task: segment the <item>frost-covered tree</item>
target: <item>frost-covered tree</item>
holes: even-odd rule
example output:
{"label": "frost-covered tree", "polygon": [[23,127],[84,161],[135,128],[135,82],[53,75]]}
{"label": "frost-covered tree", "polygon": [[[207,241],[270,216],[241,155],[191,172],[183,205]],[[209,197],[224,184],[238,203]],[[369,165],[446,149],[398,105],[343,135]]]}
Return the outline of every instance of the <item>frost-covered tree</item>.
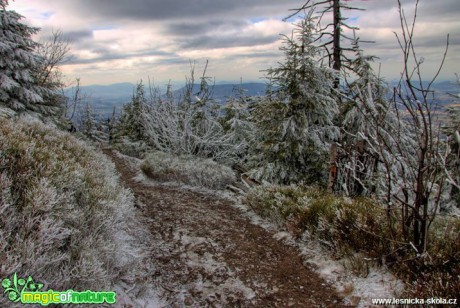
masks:
{"label": "frost-covered tree", "polygon": [[256,135],[258,139],[253,160],[252,176],[257,178],[279,183],[290,183],[302,181],[317,183],[324,183],[328,149],[328,140],[337,137],[338,130],[333,123],[333,119],[338,110],[332,89],[335,78],[334,72],[330,68],[320,65],[317,60],[319,50],[314,45],[315,28],[310,14],[298,23],[292,37],[285,36],[283,50],[286,57],[279,67],[268,70],[268,76],[274,87],[273,94],[254,106],[252,117],[257,129]]}
{"label": "frost-covered tree", "polygon": [[341,133],[340,145],[336,148],[337,154],[335,161],[337,168],[337,178],[330,188],[337,192],[342,192],[348,195],[367,195],[376,193],[378,178],[377,172],[379,165],[379,156],[369,148],[368,141],[369,136],[376,136],[376,131],[384,129],[390,130],[389,126],[395,121],[392,111],[392,106],[386,98],[388,90],[382,79],[377,76],[373,71],[370,64],[373,60],[373,56],[365,56],[359,47],[359,39],[355,39],[353,45],[356,55],[349,65],[350,70],[355,73],[354,78],[350,83],[345,77],[345,83],[340,111],[336,121],[340,123]]}
{"label": "frost-covered tree", "polygon": [[355,192],[370,191],[383,199],[387,206],[388,224],[394,229],[392,219],[397,217],[408,247],[415,250],[420,257],[428,247],[428,231],[445,197],[446,179],[449,170],[446,164],[446,156],[449,150],[444,141],[437,123],[435,106],[430,98],[431,88],[437,76],[436,74],[428,84],[422,82],[421,66],[423,62],[417,55],[413,42],[418,3],[416,0],[414,18],[411,23],[407,20],[400,1],[398,1],[402,35],[396,35],[404,57],[403,70],[399,84],[393,89],[392,100],[386,100],[382,94],[378,80],[372,77],[364,62],[356,63],[360,77],[350,89],[357,95],[350,97],[352,110],[347,112],[344,122],[348,128],[345,140],[358,141],[356,148],[350,152],[342,167],[342,175],[348,170],[351,180],[339,178],[338,184],[344,184],[344,190],[357,183],[354,188]]}
{"label": "frost-covered tree", "polygon": [[223,128],[226,137],[229,143],[234,145],[236,156],[240,162],[244,163],[247,157],[249,149],[254,139],[254,123],[250,119],[250,106],[255,103],[257,99],[249,97],[244,95],[245,90],[240,86],[234,88],[235,95],[227,99],[222,109],[224,114],[219,120]]}
{"label": "frost-covered tree", "polygon": [[95,134],[96,126],[96,122],[93,109],[89,103],[87,103],[84,110],[81,120],[81,129],[84,134],[89,138],[94,138]]}
{"label": "frost-covered tree", "polygon": [[423,58],[418,56],[414,44],[415,26],[419,0],[415,4],[413,21],[410,23],[407,19],[400,0],[397,0],[402,34],[396,36],[404,58],[403,70],[399,84],[394,90],[396,101],[403,107],[406,114],[405,120],[411,128],[413,145],[409,143],[406,151],[398,150],[394,153],[399,154],[408,167],[404,181],[405,196],[393,195],[400,205],[405,209],[407,217],[407,234],[411,233],[412,242],[418,252],[422,253],[426,251],[428,240],[428,231],[438,211],[442,198],[442,193],[446,184],[446,164],[442,158],[445,148],[437,122],[434,103],[430,98],[431,88],[441,70],[447,54],[449,37],[447,35],[447,42],[442,61],[437,72],[426,86],[422,81],[422,70]]}
{"label": "frost-covered tree", "polygon": [[234,162],[238,147],[227,137],[220,121],[220,114],[219,107],[212,98],[212,88],[208,84],[208,78],[203,74],[197,93],[194,81],[194,69],[192,65],[191,77],[187,79],[186,85],[180,99],[176,101],[171,92],[164,97],[158,97],[144,106],[143,119],[147,140],[157,150],[177,155],[189,154],[201,157],[211,158],[223,162]]}
{"label": "frost-covered tree", "polygon": [[444,131],[448,138],[449,149],[449,153],[446,158],[446,164],[448,168],[446,176],[447,176],[447,180],[451,186],[450,196],[455,203],[458,208],[460,208],[460,139],[460,109],[453,107],[448,107],[446,111],[447,111],[448,120],[444,128]]}
{"label": "frost-covered tree", "polygon": [[38,66],[34,69],[33,74],[34,78],[39,86],[46,88],[50,90],[43,95],[44,102],[40,104],[41,113],[51,115],[58,115],[64,117],[66,117],[69,110],[65,107],[69,103],[63,92],[63,90],[66,86],[63,80],[63,74],[60,69],[60,65],[68,59],[68,54],[70,50],[70,42],[66,40],[62,31],[56,30],[58,31],[53,30],[51,36],[44,39],[37,45],[36,52],[41,60]]}
{"label": "frost-covered tree", "polygon": [[145,139],[145,132],[143,120],[143,114],[147,100],[145,92],[145,88],[141,80],[136,87],[132,97],[131,102],[124,106],[119,120],[116,128],[118,137],[127,137],[133,141],[140,141]]}
{"label": "frost-covered tree", "polygon": [[59,66],[68,59],[68,54],[70,50],[70,42],[64,36],[63,32],[59,30],[53,30],[50,36],[40,41],[36,49],[36,53],[41,57],[40,66],[36,69],[35,75],[37,82],[46,87],[53,90],[57,90],[65,86],[63,82],[63,77],[62,73],[59,69]]}
{"label": "frost-covered tree", "polygon": [[8,0],[0,0],[0,103],[16,111],[22,111],[27,109],[36,111],[40,104],[44,102],[44,97],[49,93],[49,89],[40,85],[34,77],[34,73],[41,65],[42,58],[34,52],[39,45],[31,37],[38,32],[38,28],[31,27],[21,22],[22,16],[14,11],[7,10]]}
{"label": "frost-covered tree", "polygon": [[[351,44],[354,40],[350,34],[360,28],[353,26],[346,22],[348,18],[343,17],[343,11],[361,11],[361,8],[353,7],[348,3],[352,0],[307,0],[302,7],[290,10],[294,12],[283,20],[287,20],[297,15],[309,10],[315,12],[315,20],[319,28],[315,41],[316,45],[322,50],[322,59],[327,60],[329,66],[339,73],[343,71],[346,72],[350,70],[350,64],[354,59],[348,54],[354,50]],[[334,88],[339,89],[341,75],[335,74],[336,79],[334,83]]]}
{"label": "frost-covered tree", "polygon": [[114,105],[111,117],[110,116],[107,120],[107,127],[108,139],[109,143],[112,143],[116,130],[117,123],[116,112],[116,108]]}

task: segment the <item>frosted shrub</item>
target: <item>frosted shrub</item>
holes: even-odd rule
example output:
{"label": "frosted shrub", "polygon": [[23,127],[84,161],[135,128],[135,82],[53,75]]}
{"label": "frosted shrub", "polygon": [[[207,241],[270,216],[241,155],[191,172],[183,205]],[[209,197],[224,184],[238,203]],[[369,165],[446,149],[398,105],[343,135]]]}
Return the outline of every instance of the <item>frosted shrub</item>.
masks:
{"label": "frosted shrub", "polygon": [[121,138],[120,139],[120,140],[113,144],[113,148],[117,150],[121,153],[128,156],[139,158],[143,158],[148,151],[151,150],[151,147],[147,145],[144,141],[132,141],[125,137]]}
{"label": "frosted shrub", "polygon": [[154,179],[161,180],[172,180],[195,186],[201,186],[214,189],[223,189],[227,185],[235,181],[235,175],[231,168],[220,164],[210,159],[199,158],[189,155],[175,156],[162,152],[156,151],[147,155],[141,166],[142,171],[148,176]]}
{"label": "frosted shrub", "polygon": [[412,296],[436,296],[453,297],[460,292],[460,284],[458,275],[460,255],[460,220],[455,217],[445,217],[438,215],[431,226],[429,235],[431,240],[428,245],[429,254],[416,256],[413,247],[409,244],[404,243],[404,237],[402,228],[399,222],[401,218],[395,212],[393,220],[388,219],[385,207],[373,199],[361,197],[353,199],[335,196],[320,189],[295,185],[286,186],[272,185],[254,187],[247,195],[246,201],[255,211],[279,224],[295,236],[307,235],[320,241],[338,258],[349,257],[352,264],[359,265],[367,262],[355,253],[361,253],[369,260],[383,262],[408,283],[408,294]]}
{"label": "frosted shrub", "polygon": [[75,289],[80,290],[92,289],[96,290],[107,289],[122,275],[126,274],[130,267],[138,258],[133,236],[127,236],[128,224],[134,221],[132,213],[133,197],[131,193],[120,186],[113,164],[101,154],[69,134],[48,128],[41,124],[30,124],[0,119],[0,258],[1,262],[0,277],[8,277],[16,272],[21,276],[31,275],[36,280],[57,290]]}
{"label": "frosted shrub", "polygon": [[321,189],[296,185],[285,186],[273,185],[263,186],[254,188],[250,191],[247,197],[247,201],[252,208],[263,215],[269,217],[282,226],[287,223],[295,225],[296,232],[301,232],[308,230],[313,233],[317,232],[320,220],[326,221],[329,227],[333,227],[331,223],[334,219],[336,215],[337,205],[342,199],[325,192]]}
{"label": "frosted shrub", "polygon": [[336,253],[349,250],[349,248],[359,251],[365,251],[372,255],[390,251],[390,249],[381,237],[389,236],[387,226],[380,223],[384,218],[384,209],[377,203],[370,199],[360,198],[354,200],[335,196],[320,189],[316,188],[293,185],[289,186],[282,186],[273,185],[255,188],[248,193],[247,201],[253,209],[265,216],[275,218],[280,225],[285,226],[296,235],[300,235],[305,231],[319,239]]}

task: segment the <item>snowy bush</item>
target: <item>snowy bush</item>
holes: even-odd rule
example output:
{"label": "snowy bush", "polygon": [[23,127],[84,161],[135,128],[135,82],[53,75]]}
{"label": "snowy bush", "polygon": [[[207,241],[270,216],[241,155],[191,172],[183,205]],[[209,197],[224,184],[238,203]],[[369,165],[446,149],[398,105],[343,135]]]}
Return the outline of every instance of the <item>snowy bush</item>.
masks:
{"label": "snowy bush", "polygon": [[200,157],[211,157],[219,161],[226,162],[233,162],[236,160],[239,150],[238,144],[233,144],[231,137],[226,135],[222,126],[219,122],[219,115],[218,110],[214,108],[210,102],[195,103],[193,104],[186,102],[177,103],[173,101],[158,101],[148,105],[144,105],[145,109],[142,120],[143,125],[148,142],[154,146],[158,150],[176,155],[194,155]]}
{"label": "snowy bush", "polygon": [[236,180],[233,170],[227,166],[221,165],[210,159],[199,158],[189,155],[175,156],[163,152],[155,151],[147,155],[141,166],[142,171],[151,178],[166,181],[178,181],[188,185],[199,186],[215,189],[222,189]]}
{"label": "snowy bush", "polygon": [[15,272],[23,276],[31,275],[37,280],[54,289],[96,290],[107,289],[122,275],[130,275],[134,272],[131,267],[139,258],[135,255],[139,252],[133,237],[129,235],[140,230],[133,223],[133,195],[121,187],[113,164],[103,155],[67,133],[57,131],[38,123],[32,124],[0,119],[0,258],[1,262],[0,277],[10,276]]}

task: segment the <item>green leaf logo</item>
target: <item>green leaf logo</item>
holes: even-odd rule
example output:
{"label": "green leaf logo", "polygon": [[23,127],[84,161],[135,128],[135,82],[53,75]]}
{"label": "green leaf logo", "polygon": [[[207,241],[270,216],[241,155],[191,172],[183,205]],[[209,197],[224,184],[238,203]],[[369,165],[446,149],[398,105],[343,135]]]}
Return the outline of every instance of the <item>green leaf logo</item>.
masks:
{"label": "green leaf logo", "polygon": [[27,291],[36,292],[43,288],[43,284],[34,282],[30,275],[27,279],[19,278],[15,272],[12,279],[8,278],[3,279],[1,284],[4,290],[3,294],[7,294],[9,300],[13,302],[17,302],[20,300],[22,293]]}
{"label": "green leaf logo", "polygon": [[7,279],[3,279],[2,283],[2,287],[5,289],[10,287],[11,285],[11,280],[6,278]]}

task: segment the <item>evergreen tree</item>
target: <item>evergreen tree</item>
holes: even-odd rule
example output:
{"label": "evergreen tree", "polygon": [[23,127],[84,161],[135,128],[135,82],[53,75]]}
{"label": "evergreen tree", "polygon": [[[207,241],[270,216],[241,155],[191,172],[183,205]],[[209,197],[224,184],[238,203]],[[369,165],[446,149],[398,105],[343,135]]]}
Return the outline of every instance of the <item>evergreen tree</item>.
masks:
{"label": "evergreen tree", "polygon": [[39,28],[30,27],[19,21],[24,17],[15,12],[7,10],[8,0],[0,0],[0,103],[16,111],[31,110],[37,111],[40,104],[44,102],[44,96],[48,95],[50,90],[39,85],[34,78],[34,73],[40,66],[41,58],[33,52],[40,45],[32,40],[32,36],[38,32]]}
{"label": "evergreen tree", "polygon": [[123,110],[117,125],[117,129],[119,137],[123,136],[127,137],[133,141],[140,141],[144,139],[145,135],[145,130],[143,124],[143,113],[147,102],[145,96],[145,90],[144,86],[141,81],[136,87],[134,91],[133,96],[131,102],[123,107]]}
{"label": "evergreen tree", "polygon": [[235,153],[236,158],[241,162],[245,162],[250,146],[254,139],[254,123],[249,120],[250,114],[250,108],[251,104],[255,103],[255,99],[244,95],[244,90],[241,86],[234,89],[235,95],[229,98],[223,107],[223,115],[219,120],[222,126],[227,142],[234,145]]}
{"label": "evergreen tree", "polygon": [[275,88],[272,95],[255,106],[252,117],[258,130],[256,134],[258,139],[253,162],[255,169],[250,173],[257,178],[280,183],[290,183],[302,181],[313,183],[324,183],[328,149],[328,140],[337,137],[338,130],[333,123],[333,119],[338,110],[332,91],[335,74],[330,68],[320,65],[317,60],[319,50],[314,45],[315,28],[310,14],[298,24],[294,32],[295,37],[285,37],[285,45],[282,49],[285,55],[285,59],[281,66],[268,70],[268,75]]}
{"label": "evergreen tree", "polygon": [[82,129],[84,134],[89,138],[93,139],[95,135],[96,123],[93,110],[90,104],[88,103],[87,102],[82,119],[82,123],[81,128]]}
{"label": "evergreen tree", "polygon": [[[302,7],[291,10],[295,11],[283,20],[287,20],[308,10],[317,12],[315,18],[320,28],[316,41],[317,45],[323,52],[322,60],[327,60],[329,67],[333,68],[338,73],[344,73],[350,70],[350,64],[353,60],[349,57],[348,52],[355,50],[349,45],[355,41],[351,38],[350,31],[354,31],[360,29],[347,23],[347,18],[343,17],[343,11],[351,11],[356,10],[361,11],[362,9],[350,6],[350,0],[307,0]],[[339,89],[341,75],[337,74],[335,76],[334,88]],[[329,18],[324,21],[326,14]]]}
{"label": "evergreen tree", "polygon": [[370,145],[375,140],[369,140],[370,136],[374,137],[378,135],[377,130],[391,131],[390,125],[396,120],[391,108],[391,104],[384,96],[389,92],[382,79],[375,75],[370,64],[374,57],[364,55],[359,47],[359,39],[355,39],[353,46],[356,55],[349,65],[349,69],[355,74],[354,79],[351,83],[346,82],[341,108],[337,121],[341,124],[341,136],[340,145],[337,149],[338,155],[336,162],[338,166],[338,180],[335,184],[335,191],[343,192],[348,195],[361,195],[375,193],[377,188],[377,173],[379,158]]}
{"label": "evergreen tree", "polygon": [[116,108],[114,105],[113,110],[111,117],[107,119],[107,125],[108,139],[109,143],[112,143],[116,130],[117,123],[116,112]]}

